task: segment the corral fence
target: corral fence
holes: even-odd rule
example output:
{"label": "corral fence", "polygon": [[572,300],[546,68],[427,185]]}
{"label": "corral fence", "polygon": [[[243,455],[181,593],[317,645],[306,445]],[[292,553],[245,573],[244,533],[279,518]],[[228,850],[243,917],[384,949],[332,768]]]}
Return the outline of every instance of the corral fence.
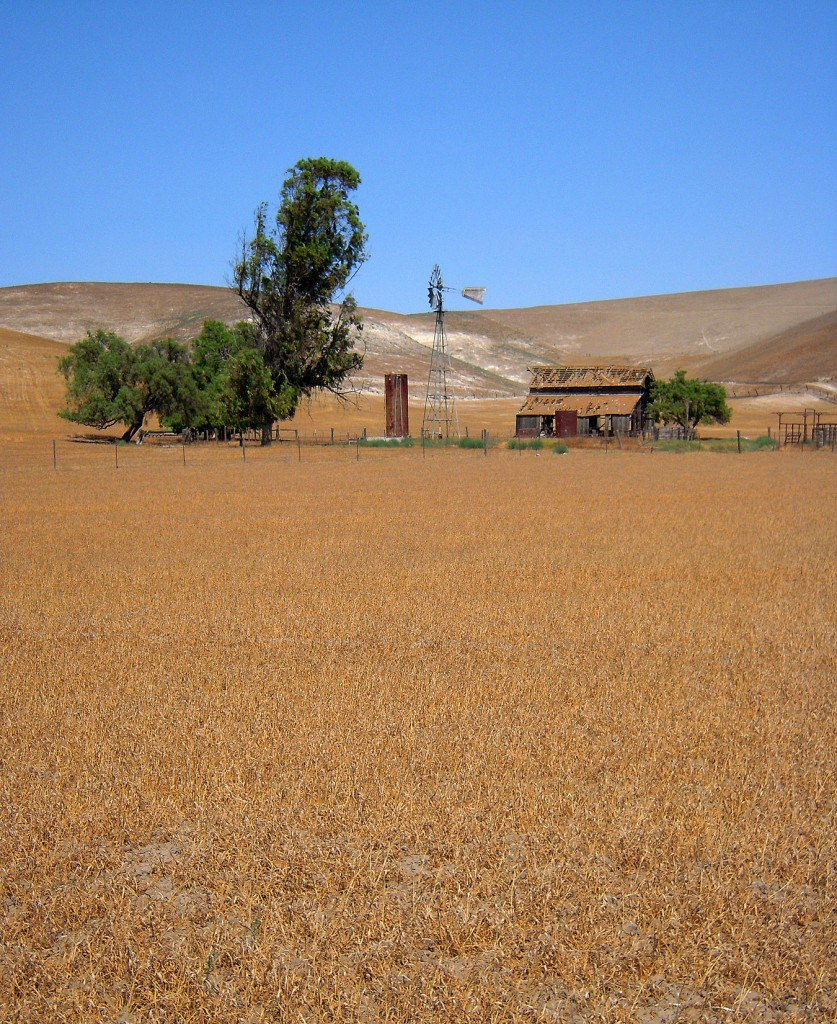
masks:
{"label": "corral fence", "polygon": [[653,425],[648,425],[642,432],[642,437],[644,441],[678,440],[696,440],[697,436],[695,430],[681,427],[675,427],[669,426],[661,427]]}
{"label": "corral fence", "polygon": [[800,412],[785,412],[777,413],[778,423],[776,438],[781,447],[798,446],[803,449],[808,444],[818,449],[827,448],[834,450],[837,443],[837,419],[812,409],[805,409]]}

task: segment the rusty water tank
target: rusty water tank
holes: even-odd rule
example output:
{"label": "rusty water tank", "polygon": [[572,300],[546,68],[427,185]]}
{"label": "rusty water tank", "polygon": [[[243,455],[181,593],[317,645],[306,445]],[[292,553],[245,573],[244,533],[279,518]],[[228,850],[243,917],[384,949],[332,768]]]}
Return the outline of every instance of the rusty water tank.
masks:
{"label": "rusty water tank", "polygon": [[386,373],[385,378],[386,416],[386,437],[409,437],[408,384],[408,378],[406,374],[398,373]]}

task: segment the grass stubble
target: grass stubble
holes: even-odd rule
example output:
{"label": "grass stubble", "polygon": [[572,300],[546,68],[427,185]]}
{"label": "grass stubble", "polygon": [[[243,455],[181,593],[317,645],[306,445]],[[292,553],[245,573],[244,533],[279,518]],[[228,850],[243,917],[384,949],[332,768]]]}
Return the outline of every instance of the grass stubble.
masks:
{"label": "grass stubble", "polygon": [[463,452],[308,450],[301,464],[274,448],[240,462],[190,450],[187,466],[161,451],[130,451],[119,471],[92,459],[72,469],[2,469],[0,912],[0,1018],[17,1021],[549,1021],[828,1020],[837,1013],[835,850],[835,458],[762,453],[724,458],[578,452],[565,459]]}

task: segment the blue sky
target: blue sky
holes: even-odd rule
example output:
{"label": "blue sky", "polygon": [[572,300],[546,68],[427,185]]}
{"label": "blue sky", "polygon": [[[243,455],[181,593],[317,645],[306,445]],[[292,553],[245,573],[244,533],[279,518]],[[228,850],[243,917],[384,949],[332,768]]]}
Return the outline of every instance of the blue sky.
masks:
{"label": "blue sky", "polygon": [[837,275],[837,0],[610,2],[299,2],[26,2],[11,0],[0,15],[4,58],[0,66],[0,286],[48,281],[155,281],[222,284],[257,202],[276,199],[286,169],[304,156],[330,156],[356,165],[363,182],[356,198],[369,234],[370,259],[352,284],[360,304],[409,313],[425,309],[428,272],[438,262],[448,283],[486,285],[486,306],[501,308],[791,281]]}

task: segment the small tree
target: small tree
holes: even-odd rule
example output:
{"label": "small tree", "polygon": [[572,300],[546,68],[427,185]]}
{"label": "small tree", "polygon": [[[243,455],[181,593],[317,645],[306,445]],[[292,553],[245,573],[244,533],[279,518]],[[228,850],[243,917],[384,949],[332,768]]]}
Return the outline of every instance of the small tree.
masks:
{"label": "small tree", "polygon": [[141,428],[145,413],[145,397],[137,379],[135,352],[124,339],[111,332],[99,329],[72,345],[59,363],[59,371],[67,381],[66,408],[58,413],[64,419],[102,429],[121,423],[127,426],[123,439],[128,440]]}
{"label": "small tree", "polygon": [[59,363],[59,370],[67,381],[67,407],[58,414],[68,420],[103,429],[122,422],[127,428],[121,439],[128,441],[139,431],[147,414],[156,412],[164,424],[178,430],[193,425],[203,414],[204,399],[197,385],[185,346],[172,339],[163,339],[131,347],[125,340],[111,332],[99,329],[72,346]]}
{"label": "small tree", "polygon": [[726,401],[726,391],[721,385],[686,377],[684,370],[678,370],[670,380],[657,380],[652,383],[650,412],[655,422],[675,423],[682,427],[688,437],[699,423],[729,423],[732,412]]}
{"label": "small tree", "polygon": [[[239,260],[234,265],[234,287],[252,313],[256,340],[282,405],[292,414],[300,398],[320,388],[341,395],[345,378],[362,364],[362,356],[353,347],[363,327],[353,297],[342,292],[367,256],[365,248],[367,237],[356,206],[349,196],[361,184],[358,172],[347,163],[323,158],[301,160],[290,170],[282,188],[279,207],[271,226],[265,202],[256,209],[254,237],[244,240]],[[266,421],[262,439],[269,440],[272,423]]]}
{"label": "small tree", "polygon": [[204,395],[197,383],[187,347],[174,339],[168,338],[137,345],[134,351],[136,385],[143,395],[145,413],[156,412],[163,426],[178,432],[186,428],[196,428],[203,418],[206,403]]}
{"label": "small tree", "polygon": [[246,347],[228,359],[224,368],[220,383],[219,408],[224,421],[238,430],[261,427],[265,424],[288,415],[288,406],[276,392],[272,377],[259,351]]}
{"label": "small tree", "polygon": [[196,384],[202,396],[202,419],[194,425],[197,430],[218,430],[225,426],[233,426],[232,421],[226,419],[221,400],[225,382],[225,374],[229,361],[244,350],[256,350],[255,336],[252,324],[245,322],[238,323],[232,328],[220,321],[206,320],[201,331],[192,341],[190,347],[192,368]]}

